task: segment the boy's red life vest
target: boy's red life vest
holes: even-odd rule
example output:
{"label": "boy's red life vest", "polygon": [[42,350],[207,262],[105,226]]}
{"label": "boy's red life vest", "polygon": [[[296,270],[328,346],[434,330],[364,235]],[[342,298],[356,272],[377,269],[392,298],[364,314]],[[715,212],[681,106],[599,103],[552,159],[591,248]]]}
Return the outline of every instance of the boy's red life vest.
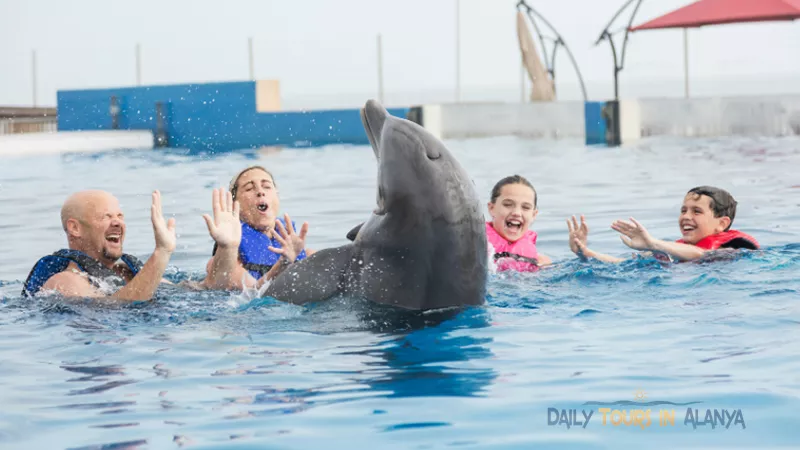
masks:
{"label": "boy's red life vest", "polygon": [[[734,230],[730,230],[705,237],[693,245],[708,250],[716,250],[722,248],[744,249],[758,250],[760,246],[756,239],[745,233]],[[680,239],[675,242],[682,243],[687,243]]]}

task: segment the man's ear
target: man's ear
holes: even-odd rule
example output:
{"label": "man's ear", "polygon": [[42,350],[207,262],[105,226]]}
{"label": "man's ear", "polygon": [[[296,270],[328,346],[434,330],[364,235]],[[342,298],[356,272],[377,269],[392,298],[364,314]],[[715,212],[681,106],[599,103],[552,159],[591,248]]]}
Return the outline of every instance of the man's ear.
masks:
{"label": "man's ear", "polygon": [[81,227],[79,222],[77,219],[71,218],[66,221],[66,228],[65,230],[69,237],[81,237]]}

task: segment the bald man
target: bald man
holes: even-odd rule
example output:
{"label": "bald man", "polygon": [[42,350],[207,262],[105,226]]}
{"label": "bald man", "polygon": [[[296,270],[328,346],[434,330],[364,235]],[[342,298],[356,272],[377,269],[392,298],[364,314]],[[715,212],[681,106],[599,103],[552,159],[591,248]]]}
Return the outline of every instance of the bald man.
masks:
{"label": "bald man", "polygon": [[155,250],[144,265],[134,257],[123,252],[123,244],[126,232],[124,217],[117,199],[106,191],[83,191],[71,195],[65,202],[61,211],[62,226],[67,236],[69,250],[60,250],[39,260],[31,271],[25,283],[23,294],[32,296],[41,291],[55,291],[67,297],[102,298],[126,301],[142,301],[151,299],[160,283],[176,244],[175,219],[165,220],[162,213],[161,196],[159,190],[152,193],[151,217],[155,239]]}

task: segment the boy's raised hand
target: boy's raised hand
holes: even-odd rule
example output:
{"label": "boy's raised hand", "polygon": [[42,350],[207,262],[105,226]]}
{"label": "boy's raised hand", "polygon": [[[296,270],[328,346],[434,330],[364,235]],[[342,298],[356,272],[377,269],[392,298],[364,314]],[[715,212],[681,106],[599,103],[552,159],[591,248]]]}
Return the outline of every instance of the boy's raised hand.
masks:
{"label": "boy's raised hand", "polygon": [[638,250],[653,250],[655,245],[655,239],[649,233],[646,228],[633,218],[630,218],[630,222],[621,220],[617,220],[612,223],[611,228],[624,235],[620,237],[624,244],[633,249]]}

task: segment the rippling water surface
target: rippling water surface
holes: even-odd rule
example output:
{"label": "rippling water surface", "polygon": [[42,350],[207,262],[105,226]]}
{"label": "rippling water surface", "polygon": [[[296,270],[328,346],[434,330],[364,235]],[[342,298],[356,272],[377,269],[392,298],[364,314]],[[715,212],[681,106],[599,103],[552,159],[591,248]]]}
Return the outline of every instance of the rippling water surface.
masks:
{"label": "rippling water surface", "polygon": [[[274,171],[281,194],[281,210],[311,225],[307,246],[317,249],[343,244],[346,233],[374,208],[376,165],[368,147],[332,147],[264,152],[249,151],[212,157],[166,152],[5,159],[0,167],[1,231],[0,281],[0,447],[86,449],[251,448],[711,448],[792,448],[800,441],[800,294],[800,174],[799,139],[646,140],[635,146],[613,149],[584,147],[581,143],[498,138],[447,143],[473,177],[485,203],[495,180],[516,172],[529,178],[539,191],[538,246],[558,264],[535,275],[491,275],[486,306],[450,315],[403,317],[344,299],[304,308],[241,294],[193,293],[164,288],[154,304],[108,309],[17,296],[34,261],[66,244],[59,222],[59,207],[69,192],[90,187],[110,190],[120,198],[128,223],[125,250],[145,259],[154,246],[149,217],[150,191],[158,187],[164,195],[165,214],[176,217],[180,240],[168,276],[174,280],[201,278],[212,244],[200,215],[210,211],[211,188],[226,185],[233,174],[248,164],[260,163]],[[685,191],[703,183],[727,188],[740,202],[734,226],[757,237],[765,249],[726,262],[664,266],[642,257],[617,265],[579,262],[568,251],[565,219],[572,214],[587,214],[592,248],[617,255],[630,254],[609,226],[614,219],[636,217],[657,237],[676,240],[678,211]],[[609,409],[650,410],[650,426],[603,424],[602,406],[586,402],[617,403]],[[556,420],[564,410],[595,411],[586,426]],[[703,423],[707,410],[740,418],[736,423]],[[660,426],[658,410],[675,410],[674,425]],[[689,407],[699,420],[686,420]]]}

